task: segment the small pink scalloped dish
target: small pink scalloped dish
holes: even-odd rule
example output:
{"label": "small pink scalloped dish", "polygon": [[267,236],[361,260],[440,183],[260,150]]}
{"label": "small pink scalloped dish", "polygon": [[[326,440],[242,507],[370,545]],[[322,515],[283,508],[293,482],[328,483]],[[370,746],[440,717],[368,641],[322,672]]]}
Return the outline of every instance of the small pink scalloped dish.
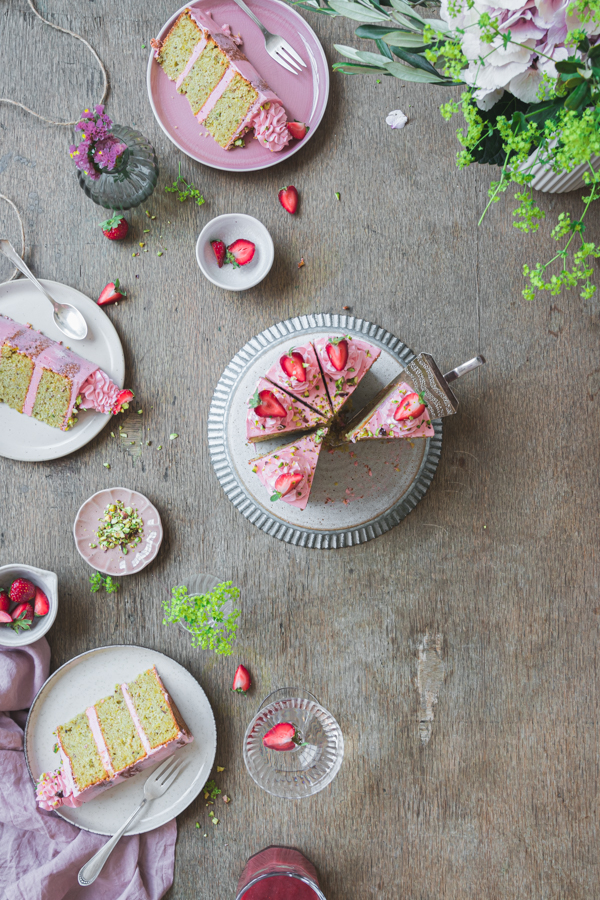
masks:
{"label": "small pink scalloped dish", "polygon": [[[98,491],[82,505],[77,514],[73,528],[74,539],[79,553],[88,564],[98,571],[113,576],[123,576],[133,574],[140,571],[156,558],[163,538],[163,530],[160,516],[157,510],[144,495],[132,490],[120,487]],[[142,539],[139,545],[125,554],[120,547],[113,549],[105,550],[98,545],[97,532],[107,507],[121,500],[126,507],[131,507],[137,511],[143,522],[143,530]]]}

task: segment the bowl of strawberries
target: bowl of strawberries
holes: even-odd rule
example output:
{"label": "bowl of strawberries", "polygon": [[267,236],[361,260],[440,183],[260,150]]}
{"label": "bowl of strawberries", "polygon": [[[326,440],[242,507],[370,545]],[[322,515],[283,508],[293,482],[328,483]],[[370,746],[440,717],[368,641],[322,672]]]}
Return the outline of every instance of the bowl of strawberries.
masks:
{"label": "bowl of strawberries", "polygon": [[0,566],[0,646],[9,647],[20,647],[34,642],[47,633],[56,618],[58,606],[58,580],[55,573],[34,567],[21,564]]}

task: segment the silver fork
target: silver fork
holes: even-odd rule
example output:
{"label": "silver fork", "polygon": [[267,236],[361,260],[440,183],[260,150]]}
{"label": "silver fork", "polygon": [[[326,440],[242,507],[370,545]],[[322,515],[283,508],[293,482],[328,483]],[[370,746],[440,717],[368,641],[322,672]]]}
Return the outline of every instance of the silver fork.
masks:
{"label": "silver fork", "polygon": [[78,874],[78,881],[81,886],[89,886],[96,880],[112,851],[129,826],[149,801],[156,799],[163,795],[180,773],[182,769],[183,760],[171,757],[163,762],[146,781],[144,787],[144,798],[138,807],[118,831],[81,869]]}
{"label": "silver fork", "polygon": [[269,55],[278,63],[283,67],[296,75],[302,71],[300,67],[306,68],[306,65],[302,59],[290,45],[290,44],[281,37],[271,33],[266,29],[255,15],[249,8],[243,0],[234,0],[239,7],[252,19],[262,32],[265,38],[265,47]]}

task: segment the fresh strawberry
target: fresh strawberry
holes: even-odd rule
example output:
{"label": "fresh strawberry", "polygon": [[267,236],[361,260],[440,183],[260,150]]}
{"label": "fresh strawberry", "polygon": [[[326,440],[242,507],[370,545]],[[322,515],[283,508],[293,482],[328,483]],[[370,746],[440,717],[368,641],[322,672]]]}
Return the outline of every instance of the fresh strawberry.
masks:
{"label": "fresh strawberry", "polygon": [[266,748],[281,751],[293,750],[303,745],[302,740],[298,737],[295,726],[291,723],[278,723],[265,734],[263,738],[263,744]]}
{"label": "fresh strawberry", "polygon": [[297,189],[291,185],[280,190],[278,194],[279,201],[286,211],[292,214],[296,213],[299,198]]}
{"label": "fresh strawberry", "polygon": [[306,382],[307,375],[304,365],[304,360],[301,354],[292,350],[290,350],[288,354],[281,357],[280,364],[285,373],[291,378],[294,377],[298,382],[302,383]]}
{"label": "fresh strawberry", "polygon": [[11,584],[9,597],[12,603],[30,602],[34,598],[36,589],[34,584],[30,581],[24,578],[18,578]]}
{"label": "fresh strawberry", "polygon": [[282,418],[286,416],[287,412],[283,406],[272,391],[268,390],[264,390],[260,392],[257,390],[251,399],[250,404],[258,416],[265,418],[269,417]]}
{"label": "fresh strawberry", "polygon": [[113,409],[113,414],[117,414],[123,410],[128,410],[129,402],[133,399],[134,395],[132,391],[128,389],[124,389],[119,392],[115,405]]}
{"label": "fresh strawberry", "polygon": [[12,624],[12,617],[9,612],[4,610],[0,610],[0,624]]}
{"label": "fresh strawberry", "polygon": [[310,127],[303,123],[297,122],[287,122],[287,128],[293,138],[299,140],[303,139],[306,135]]}
{"label": "fresh strawberry", "polygon": [[125,238],[129,229],[128,221],[119,213],[115,213],[111,218],[100,224],[104,235],[110,240],[121,240]]}
{"label": "fresh strawberry", "polygon": [[255,244],[249,240],[243,239],[238,239],[231,244],[227,248],[226,262],[231,263],[237,267],[248,264],[252,260],[255,253]]}
{"label": "fresh strawberry", "polygon": [[405,396],[403,401],[399,403],[394,413],[394,418],[397,422],[411,418],[416,419],[426,410],[426,405],[424,401],[423,394],[419,394],[413,392]]}
{"label": "fresh strawberry", "polygon": [[97,302],[99,306],[108,305],[123,299],[126,297],[126,292],[120,288],[119,278],[114,281],[116,282],[109,282],[102,291]]}
{"label": "fresh strawberry", "polygon": [[243,665],[239,665],[235,673],[234,677],[232,690],[239,693],[246,693],[249,689],[251,685],[251,681],[250,676],[247,670]]}
{"label": "fresh strawberry", "polygon": [[20,602],[13,610],[11,614],[12,620],[12,627],[18,634],[20,630],[28,630],[31,626],[34,616],[34,611],[31,603],[25,602]]}
{"label": "fresh strawberry", "polygon": [[8,612],[10,607],[10,600],[8,594],[5,590],[0,590],[0,612]]}
{"label": "fresh strawberry", "polygon": [[273,502],[280,499],[285,496],[297,486],[301,482],[304,477],[302,473],[294,472],[296,473],[289,472],[283,474],[278,477],[275,483],[275,492],[270,499]]}
{"label": "fresh strawberry", "polygon": [[346,366],[348,358],[348,342],[344,339],[334,339],[326,344],[326,351],[330,361],[334,368],[338,371],[342,371]]}
{"label": "fresh strawberry", "polygon": [[43,591],[38,587],[36,586],[34,604],[34,615],[39,617],[44,616],[49,612],[49,602],[47,597]]}
{"label": "fresh strawberry", "polygon": [[226,247],[223,241],[219,240],[214,240],[210,242],[210,243],[216,257],[218,266],[220,268],[222,268],[225,260],[226,254]]}

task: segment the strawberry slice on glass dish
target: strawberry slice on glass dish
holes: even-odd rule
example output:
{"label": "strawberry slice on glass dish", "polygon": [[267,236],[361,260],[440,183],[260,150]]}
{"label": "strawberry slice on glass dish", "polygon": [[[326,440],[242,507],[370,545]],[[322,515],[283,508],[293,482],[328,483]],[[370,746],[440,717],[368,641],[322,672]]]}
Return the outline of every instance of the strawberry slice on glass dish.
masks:
{"label": "strawberry slice on glass dish", "polygon": [[263,735],[263,746],[268,749],[279,751],[284,751],[295,750],[302,746],[306,746],[306,744],[299,735],[295,726],[291,723],[278,723]]}

